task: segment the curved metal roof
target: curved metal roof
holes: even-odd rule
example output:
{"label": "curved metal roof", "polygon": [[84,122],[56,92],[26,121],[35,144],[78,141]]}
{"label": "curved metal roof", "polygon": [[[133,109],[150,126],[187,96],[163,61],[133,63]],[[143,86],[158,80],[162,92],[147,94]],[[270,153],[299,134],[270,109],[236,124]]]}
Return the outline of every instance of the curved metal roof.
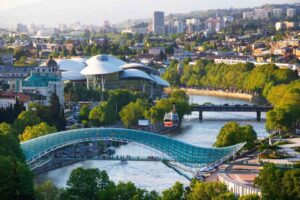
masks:
{"label": "curved metal roof", "polygon": [[170,85],[167,81],[163,79],[159,76],[151,74],[149,75],[154,79],[156,83],[164,87],[169,87]]}
{"label": "curved metal roof", "polygon": [[92,57],[86,61],[87,65],[87,67],[82,70],[81,69],[81,74],[86,75],[101,75],[114,73],[118,72],[123,71],[123,69],[119,67],[127,63],[110,55],[98,55]]}
{"label": "curved metal roof", "polygon": [[154,75],[159,75],[159,74],[158,70],[152,67],[139,63],[127,63],[129,64],[125,64],[120,67],[123,69],[140,69],[145,71],[149,73],[156,74]]}
{"label": "curved metal roof", "polygon": [[242,148],[245,143],[223,148],[211,148],[192,145],[161,135],[138,130],[110,128],[90,128],[86,129],[77,129],[54,133],[43,136],[21,143],[21,148],[23,151],[28,164],[34,163],[39,158],[55,150],[68,145],[78,143],[89,141],[102,140],[122,141],[139,143],[155,149],[161,152],[172,159],[172,161],[191,167],[202,167],[213,163],[222,161],[230,157]]}
{"label": "curved metal roof", "polygon": [[155,80],[149,75],[145,72],[141,70],[135,69],[128,69],[124,70],[120,75],[120,78],[123,79],[132,79],[136,78],[137,79],[145,79],[155,82]]}
{"label": "curved metal roof", "polygon": [[56,60],[57,63],[59,67],[59,70],[64,71],[72,71],[79,72],[84,68],[85,68],[86,65],[84,63],[73,60],[65,59],[61,59],[63,60]]}
{"label": "curved metal roof", "polygon": [[75,71],[66,71],[61,73],[63,81],[64,80],[74,81],[79,80],[86,80],[86,77],[79,72]]}

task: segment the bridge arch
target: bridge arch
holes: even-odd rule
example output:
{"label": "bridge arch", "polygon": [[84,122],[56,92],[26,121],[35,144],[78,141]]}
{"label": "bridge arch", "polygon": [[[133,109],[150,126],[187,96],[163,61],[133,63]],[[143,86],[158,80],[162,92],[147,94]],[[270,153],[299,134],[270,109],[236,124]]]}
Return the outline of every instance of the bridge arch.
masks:
{"label": "bridge arch", "polygon": [[178,163],[187,167],[196,168],[206,166],[210,164],[224,160],[232,156],[241,149],[244,144],[240,144],[223,148],[214,148],[202,147],[189,144],[164,136],[148,132],[138,130],[110,128],[89,128],[87,129],[77,129],[54,133],[40,137],[21,143],[21,148],[24,153],[28,164],[34,163],[35,161],[53,151],[68,145],[89,141],[102,140],[108,140],[126,142],[135,142],[149,147],[155,149],[165,155],[174,162]]}

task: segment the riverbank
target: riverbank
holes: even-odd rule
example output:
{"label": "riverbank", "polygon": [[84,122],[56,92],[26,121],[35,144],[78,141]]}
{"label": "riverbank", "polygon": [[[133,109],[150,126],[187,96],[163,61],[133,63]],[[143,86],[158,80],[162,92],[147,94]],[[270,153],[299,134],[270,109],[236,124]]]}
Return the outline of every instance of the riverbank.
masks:
{"label": "riverbank", "polygon": [[[182,89],[188,94],[191,95],[199,95],[212,96],[230,98],[240,99],[244,100],[251,101],[253,100],[253,95],[242,93],[234,92],[230,92],[219,90],[208,90],[202,89],[184,88],[179,88]],[[169,93],[174,89],[170,88],[166,88],[165,91],[167,93]]]}

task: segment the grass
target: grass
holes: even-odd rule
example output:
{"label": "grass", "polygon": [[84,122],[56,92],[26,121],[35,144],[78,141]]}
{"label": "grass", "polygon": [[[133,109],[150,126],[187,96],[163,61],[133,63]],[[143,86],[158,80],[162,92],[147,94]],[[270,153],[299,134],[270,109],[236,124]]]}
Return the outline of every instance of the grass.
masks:
{"label": "grass", "polygon": [[278,141],[273,144],[279,146],[281,145],[292,144],[294,143],[290,141],[289,141]]}

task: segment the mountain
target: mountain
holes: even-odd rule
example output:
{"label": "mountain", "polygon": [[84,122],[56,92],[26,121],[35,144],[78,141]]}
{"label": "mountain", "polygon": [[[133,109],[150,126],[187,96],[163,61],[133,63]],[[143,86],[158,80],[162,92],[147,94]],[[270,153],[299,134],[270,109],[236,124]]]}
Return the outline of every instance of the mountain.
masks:
{"label": "mountain", "polygon": [[108,20],[114,23],[123,21],[128,19],[147,18],[152,16],[153,11],[158,10],[166,11],[167,13],[178,13],[189,12],[195,10],[201,10],[213,8],[228,8],[232,6],[237,7],[244,7],[261,5],[265,3],[273,2],[277,3],[281,2],[284,3],[292,2],[295,0],[253,0],[249,1],[233,0],[226,0],[226,4],[223,0],[212,0],[208,1],[202,0],[134,0],[56,0],[41,0],[41,1],[14,8],[0,12],[0,22],[4,25],[10,25],[18,23],[23,23],[27,24],[31,23],[56,25],[60,23],[73,23],[77,21],[87,24],[91,24],[91,23],[100,25],[104,20]]}

